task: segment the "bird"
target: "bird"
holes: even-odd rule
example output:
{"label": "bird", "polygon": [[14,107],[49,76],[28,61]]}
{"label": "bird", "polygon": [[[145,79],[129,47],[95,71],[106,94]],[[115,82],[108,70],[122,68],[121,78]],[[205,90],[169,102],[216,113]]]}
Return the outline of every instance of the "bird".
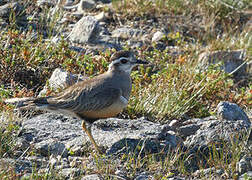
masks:
{"label": "bird", "polygon": [[111,63],[109,64],[108,69],[105,73],[96,76],[92,78],[89,78],[70,86],[54,96],[40,97],[14,98],[7,99],[3,102],[15,104],[18,109],[27,109],[42,110],[59,113],[74,117],[82,121],[82,128],[88,136],[95,149],[99,153],[103,153],[100,149],[92,136],[91,127],[96,120],[109,118],[118,115],[128,104],[132,87],[131,72],[134,67],[141,64],[148,64],[148,61],[137,59],[135,55],[132,51],[121,50],[114,53],[110,58]]}

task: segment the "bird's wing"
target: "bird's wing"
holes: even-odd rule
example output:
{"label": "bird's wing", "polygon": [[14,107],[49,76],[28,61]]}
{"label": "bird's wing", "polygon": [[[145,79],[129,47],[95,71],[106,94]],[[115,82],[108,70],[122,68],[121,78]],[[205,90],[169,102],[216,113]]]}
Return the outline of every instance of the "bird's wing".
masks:
{"label": "bird's wing", "polygon": [[81,113],[87,111],[93,111],[102,109],[111,105],[121,97],[122,93],[121,89],[109,87],[99,86],[91,88],[85,88],[77,87],[71,90],[63,92],[59,96],[48,98],[47,101],[48,105],[47,108],[53,110],[60,109],[72,111],[76,113]]}

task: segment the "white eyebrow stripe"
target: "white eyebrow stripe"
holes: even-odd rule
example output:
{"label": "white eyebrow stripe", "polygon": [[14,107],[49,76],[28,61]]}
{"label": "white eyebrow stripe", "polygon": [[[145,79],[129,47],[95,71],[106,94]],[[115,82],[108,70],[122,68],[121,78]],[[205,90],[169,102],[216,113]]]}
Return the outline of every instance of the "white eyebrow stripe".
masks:
{"label": "white eyebrow stripe", "polygon": [[117,60],[119,61],[123,59],[128,60],[130,59],[126,57],[121,57]]}
{"label": "white eyebrow stripe", "polygon": [[125,57],[120,57],[119,59],[112,61],[110,65],[109,66],[110,69],[114,64],[119,63],[122,59],[129,60],[129,58]]}

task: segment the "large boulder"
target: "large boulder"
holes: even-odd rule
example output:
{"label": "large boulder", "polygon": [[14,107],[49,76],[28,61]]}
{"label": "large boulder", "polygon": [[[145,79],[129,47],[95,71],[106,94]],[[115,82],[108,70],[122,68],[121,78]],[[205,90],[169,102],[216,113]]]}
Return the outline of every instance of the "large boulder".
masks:
{"label": "large boulder", "polygon": [[246,75],[247,69],[248,68],[247,63],[243,64],[245,60],[246,56],[246,51],[244,50],[236,50],[232,51],[218,51],[208,52],[202,53],[199,57],[199,59],[201,63],[200,65],[202,69],[207,68],[209,65],[214,64],[223,63],[223,65],[221,67],[225,72],[230,73],[237,69],[236,68],[240,67],[239,68],[234,74],[234,77],[239,78],[242,76]]}
{"label": "large boulder", "polygon": [[220,102],[217,107],[217,113],[220,118],[232,121],[241,120],[243,120],[249,127],[251,123],[247,115],[237,104],[228,102]]}
{"label": "large boulder", "polygon": [[235,141],[239,139],[237,135],[242,135],[243,132],[247,132],[251,125],[242,120],[234,120],[236,121],[230,120],[224,120],[218,119],[214,117],[208,117],[210,118],[200,119],[195,119],[195,124],[200,126],[200,127],[195,133],[195,134],[188,136],[187,137],[184,143],[189,147],[193,147],[199,145],[209,145],[213,143],[217,143],[226,141],[227,142]]}
{"label": "large boulder", "polygon": [[80,43],[80,44],[91,43],[96,43],[98,40],[101,29],[99,22],[95,17],[91,16],[87,16],[83,17],[76,23],[71,32],[69,35],[69,39],[73,42]]}
{"label": "large boulder", "polygon": [[39,94],[39,96],[47,95],[46,94],[48,90],[58,91],[63,89],[85,79],[82,75],[79,75],[73,74],[64,70],[60,68],[58,68],[54,70],[49,80],[48,79],[48,84],[45,85],[43,89]]}
{"label": "large boulder", "polygon": [[[152,153],[156,153],[164,149],[167,150],[176,147],[180,139],[170,132],[164,131],[165,127],[166,126],[155,123],[149,121],[144,118],[133,120],[126,120],[114,118],[108,118],[110,119],[97,120],[92,127],[92,133],[98,145],[107,148],[107,154],[113,154],[133,152],[137,149],[143,153],[147,152]],[[74,118],[69,118],[61,115],[46,113],[24,121],[20,137],[31,143],[37,152],[43,156],[47,156],[51,154],[67,156],[66,150],[71,154],[80,155],[80,153],[84,152],[87,147],[90,147],[90,141],[86,133],[82,130],[81,121]]]}

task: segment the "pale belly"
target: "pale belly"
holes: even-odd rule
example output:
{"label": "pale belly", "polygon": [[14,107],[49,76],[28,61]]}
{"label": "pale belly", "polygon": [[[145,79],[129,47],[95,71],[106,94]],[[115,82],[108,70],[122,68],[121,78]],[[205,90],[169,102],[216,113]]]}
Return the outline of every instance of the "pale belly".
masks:
{"label": "pale belly", "polygon": [[128,103],[126,99],[125,100],[121,100],[121,99],[119,100],[115,103],[108,107],[100,110],[98,111],[90,111],[83,113],[84,116],[90,118],[95,118],[93,119],[100,118],[106,118],[113,117],[120,113],[127,105],[127,103]]}

